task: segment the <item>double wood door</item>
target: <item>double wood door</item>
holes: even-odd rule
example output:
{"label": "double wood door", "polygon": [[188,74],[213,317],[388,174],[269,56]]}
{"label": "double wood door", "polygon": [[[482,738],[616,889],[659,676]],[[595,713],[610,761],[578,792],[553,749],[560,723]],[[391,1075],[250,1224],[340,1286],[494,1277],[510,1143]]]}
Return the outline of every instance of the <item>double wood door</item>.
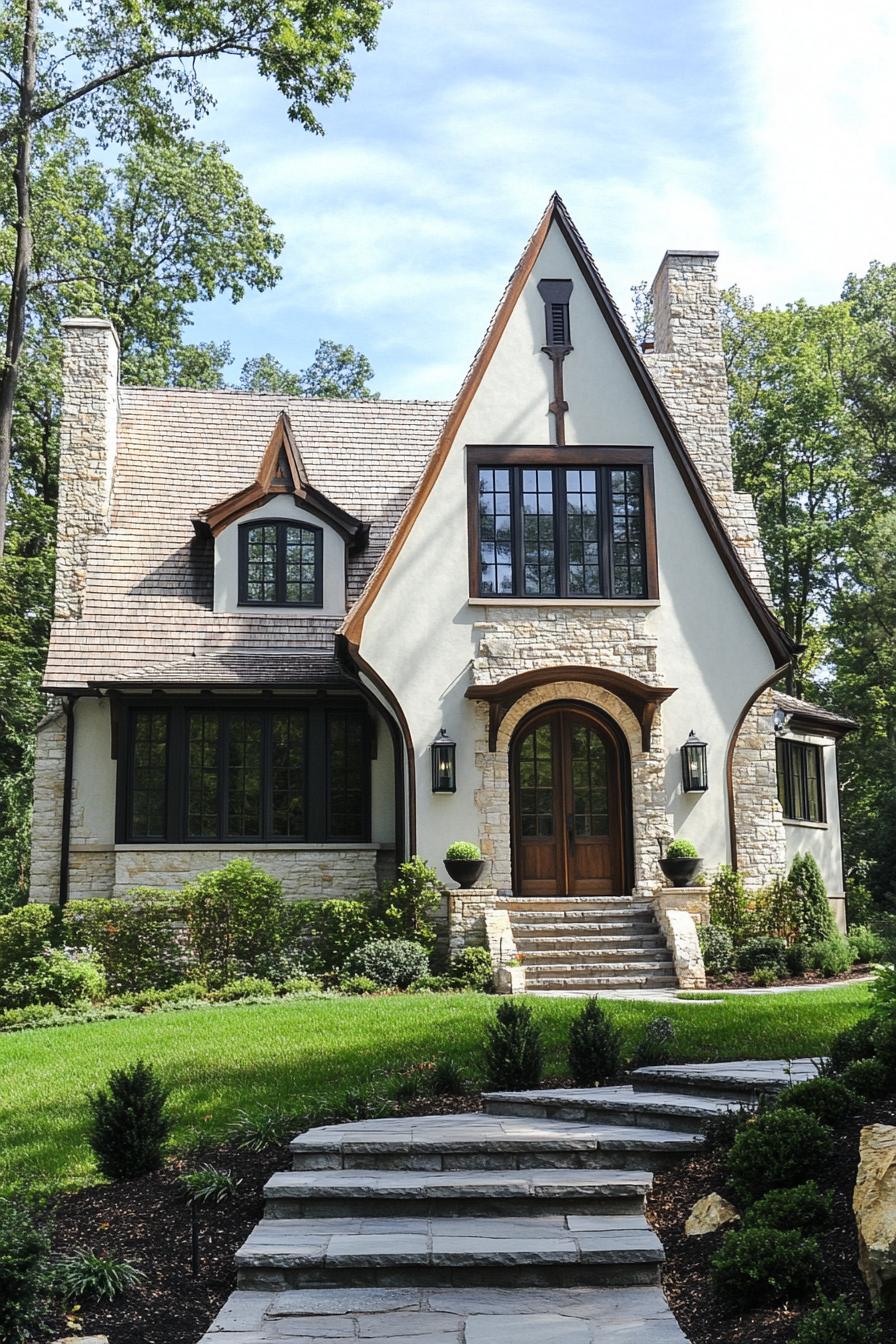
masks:
{"label": "double wood door", "polygon": [[567,707],[544,710],[525,722],[511,750],[514,850],[514,889],[519,895],[576,896],[619,894],[623,889],[622,825],[618,751],[610,731],[584,710]]}

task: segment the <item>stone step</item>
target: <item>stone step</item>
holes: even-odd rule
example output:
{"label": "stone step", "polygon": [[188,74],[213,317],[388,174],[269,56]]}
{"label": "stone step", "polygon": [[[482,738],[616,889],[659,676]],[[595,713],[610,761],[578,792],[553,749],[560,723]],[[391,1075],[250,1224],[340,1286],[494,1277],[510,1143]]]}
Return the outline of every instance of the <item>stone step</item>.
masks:
{"label": "stone step", "polygon": [[604,977],[615,973],[624,976],[631,974],[642,976],[651,972],[668,975],[672,957],[665,958],[613,960],[593,958],[570,961],[562,956],[555,958],[533,954],[523,959],[526,973],[544,971],[551,975],[575,976],[588,978],[593,975]]}
{"label": "stone step", "polygon": [[262,1220],[236,1254],[237,1286],[245,1291],[282,1290],[310,1287],[514,1286],[522,1280],[528,1287],[659,1283],[664,1254],[661,1243],[642,1215],[561,1215],[521,1218],[510,1217],[273,1219]]}
{"label": "stone step", "polygon": [[487,1114],[507,1116],[512,1115],[568,1121],[611,1121],[617,1124],[654,1127],[660,1125],[669,1130],[692,1133],[703,1128],[707,1120],[738,1106],[743,1098],[736,1093],[703,1095],[697,1092],[647,1091],[624,1085],[602,1087],[540,1089],[518,1092],[486,1092],[481,1095]]}
{"label": "stone step", "polygon": [[650,966],[655,967],[671,964],[672,954],[665,948],[598,948],[588,945],[581,946],[574,940],[564,940],[558,945],[540,943],[536,945],[517,945],[526,966],[565,964],[612,967]]}
{"label": "stone step", "polygon": [[375,1340],[380,1344],[524,1344],[622,1344],[635,1340],[640,1344],[688,1344],[658,1286],[538,1289],[515,1285],[511,1288],[366,1288],[310,1289],[274,1293],[238,1291],[231,1295],[200,1344],[282,1344],[285,1339],[317,1344],[337,1338]]}
{"label": "stone step", "polygon": [[637,919],[656,918],[653,906],[646,903],[636,905],[627,900],[615,898],[576,898],[575,903],[566,898],[515,898],[497,904],[497,908],[507,910],[511,917],[516,913],[527,918],[547,918],[573,920],[587,918]]}
{"label": "stone step", "polygon": [[599,923],[568,924],[553,922],[542,925],[525,923],[521,924],[514,921],[512,927],[515,940],[518,944],[531,941],[548,942],[555,940],[575,940],[577,944],[585,943],[611,947],[642,946],[665,946],[664,936],[659,931],[652,931],[646,924],[643,930],[622,925],[609,931]]}
{"label": "stone step", "polygon": [[772,1094],[796,1083],[818,1077],[818,1061],[810,1058],[789,1060],[768,1060],[657,1066],[648,1067],[636,1070],[630,1074],[632,1083],[636,1089],[684,1091],[693,1090],[702,1093],[720,1093],[728,1096],[735,1095],[744,1103],[763,1094]]}
{"label": "stone step", "polygon": [[602,990],[623,990],[656,989],[673,990],[679,988],[677,977],[655,974],[646,976],[626,975],[620,974],[615,976],[590,974],[580,977],[568,974],[561,975],[543,972],[531,975],[527,969],[526,984],[528,990],[595,992]]}
{"label": "stone step", "polygon": [[274,1174],[264,1188],[266,1218],[285,1218],[359,1216],[385,1216],[532,1215],[540,1212],[564,1214],[641,1213],[652,1178],[651,1172],[610,1169],[531,1168],[522,1170],[470,1171],[388,1171],[361,1169],[326,1171],[293,1171]]}
{"label": "stone step", "polygon": [[290,1145],[294,1171],[370,1170],[453,1171],[498,1171],[549,1168],[608,1168],[638,1172],[658,1170],[684,1154],[697,1152],[702,1143],[701,1134],[674,1132],[663,1127],[626,1126],[603,1123],[566,1122],[476,1114],[420,1116],[363,1121],[314,1128],[294,1138]]}

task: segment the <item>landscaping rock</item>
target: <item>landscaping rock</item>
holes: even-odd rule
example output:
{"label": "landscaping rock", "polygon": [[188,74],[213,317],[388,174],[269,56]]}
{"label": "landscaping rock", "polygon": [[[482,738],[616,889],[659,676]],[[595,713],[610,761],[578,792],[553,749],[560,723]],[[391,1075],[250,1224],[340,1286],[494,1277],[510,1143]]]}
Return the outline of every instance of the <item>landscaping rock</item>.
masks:
{"label": "landscaping rock", "polygon": [[703,1236],[713,1232],[726,1225],[739,1220],[740,1216],[736,1208],[717,1193],[712,1193],[695,1203],[685,1223],[685,1237]]}
{"label": "landscaping rock", "polygon": [[87,1336],[68,1336],[55,1341],[54,1344],[109,1344],[108,1337],[99,1335]]}
{"label": "landscaping rock", "polygon": [[896,1126],[876,1124],[862,1128],[860,1136],[860,1162],[853,1197],[853,1208],[856,1219],[859,1241],[859,1264],[872,1300],[878,1304],[893,1300],[896,1280]]}

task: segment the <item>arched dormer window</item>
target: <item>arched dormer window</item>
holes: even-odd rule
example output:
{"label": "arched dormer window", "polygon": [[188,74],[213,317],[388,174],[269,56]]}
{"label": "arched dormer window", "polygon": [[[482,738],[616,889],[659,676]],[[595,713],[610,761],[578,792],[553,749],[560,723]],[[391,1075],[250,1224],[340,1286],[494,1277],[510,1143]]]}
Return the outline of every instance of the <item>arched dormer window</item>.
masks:
{"label": "arched dormer window", "polygon": [[321,607],[323,603],[322,561],[323,535],[321,528],[307,524],[297,524],[283,520],[267,520],[242,524],[239,529],[239,606]]}

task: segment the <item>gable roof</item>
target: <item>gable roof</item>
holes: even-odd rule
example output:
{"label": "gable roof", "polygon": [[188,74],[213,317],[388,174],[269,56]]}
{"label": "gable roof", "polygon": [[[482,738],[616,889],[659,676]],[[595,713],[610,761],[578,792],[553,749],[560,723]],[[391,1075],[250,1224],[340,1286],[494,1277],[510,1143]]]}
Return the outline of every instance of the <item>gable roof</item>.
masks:
{"label": "gable roof", "polygon": [[788,664],[798,649],[782,628],[756,588],[714,504],[704,482],[620,312],[558,193],[553,194],[513,273],[475,357],[448,414],[432,454],[394,532],[360,596],[343,623],[342,632],[355,649],[360,643],[365,617],[392,568],[443,467],[457,433],[490,362],[502,334],[530,276],[551,226],[557,224],[649,409],[699,515],[735,587],[768,646],[777,667]]}
{"label": "gable roof", "polygon": [[789,716],[791,727],[797,731],[802,730],[812,731],[838,738],[856,729],[859,725],[857,721],[815,704],[786,694],[782,692],[774,691],[774,706]]}

